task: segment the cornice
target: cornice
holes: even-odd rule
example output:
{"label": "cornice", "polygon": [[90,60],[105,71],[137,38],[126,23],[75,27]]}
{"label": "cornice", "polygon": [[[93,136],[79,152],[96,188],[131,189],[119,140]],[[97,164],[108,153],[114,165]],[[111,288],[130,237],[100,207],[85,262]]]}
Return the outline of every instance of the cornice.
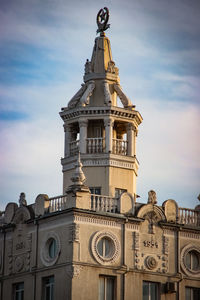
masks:
{"label": "cornice", "polygon": [[[139,168],[139,163],[136,157],[118,155],[114,154],[104,153],[100,153],[102,154],[81,154],[81,160],[84,167],[96,166],[100,167],[101,166],[106,167],[104,166],[116,167],[125,169],[134,170],[137,174],[138,166]],[[74,165],[76,161],[76,157],[67,157],[61,159],[61,163],[63,167],[63,171],[74,169]]]}
{"label": "cornice", "polygon": [[85,107],[80,107],[69,109],[66,107],[62,108],[62,110],[60,113],[60,115],[64,122],[77,120],[77,122],[80,117],[87,117],[88,120],[93,119],[99,118],[100,117],[104,118],[106,116],[113,116],[115,120],[115,118],[125,120],[125,121],[129,120],[134,120],[136,124],[134,125],[138,126],[142,121],[142,117],[139,112],[135,110],[131,110],[113,106],[109,107],[103,106],[105,107],[93,107],[87,106]]}

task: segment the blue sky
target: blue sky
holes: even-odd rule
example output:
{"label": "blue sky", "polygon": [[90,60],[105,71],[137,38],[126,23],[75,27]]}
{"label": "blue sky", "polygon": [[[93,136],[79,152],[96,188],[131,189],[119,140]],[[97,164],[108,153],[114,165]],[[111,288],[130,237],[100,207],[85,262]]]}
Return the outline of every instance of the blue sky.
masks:
{"label": "blue sky", "polygon": [[62,194],[62,176],[60,159],[63,155],[63,126],[58,114],[61,107],[65,106],[81,85],[85,60],[91,57],[94,40],[96,36],[96,14],[101,7],[107,6],[110,10],[110,19],[111,27],[106,33],[111,42],[113,58],[118,68],[123,89],[145,119],[139,129],[137,148],[137,154],[140,164],[137,189],[141,202],[146,202],[148,191],[153,188],[157,193],[159,205],[167,199],[175,199],[180,206],[194,208],[198,203],[197,197],[200,192],[199,126],[200,54],[200,2],[196,0],[146,0],[106,1],[88,0],[84,1],[52,0],[1,0],[0,5],[0,174],[0,209],[4,209],[7,202],[17,202],[20,192],[25,192],[28,203],[34,202],[37,195],[42,192],[52,196]]}

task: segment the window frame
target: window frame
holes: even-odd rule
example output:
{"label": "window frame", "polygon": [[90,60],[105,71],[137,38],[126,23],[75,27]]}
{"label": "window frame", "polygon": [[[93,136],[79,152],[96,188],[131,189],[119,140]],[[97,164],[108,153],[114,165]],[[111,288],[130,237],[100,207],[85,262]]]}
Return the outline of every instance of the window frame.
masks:
{"label": "window frame", "polygon": [[[14,283],[13,286],[13,299],[16,300],[24,300],[24,282],[16,282],[18,283]],[[23,288],[16,288],[20,285],[23,285]],[[21,291],[22,292],[22,296],[20,296],[20,295]],[[19,295],[17,296],[17,293],[19,293]],[[18,297],[19,296],[21,297],[19,298]]]}
{"label": "window frame", "polygon": [[[54,290],[55,284],[55,279],[54,275],[50,275],[52,276],[43,277],[42,280],[42,300],[54,300],[55,298],[55,288]],[[50,298],[47,298],[47,288],[50,288]],[[47,281],[48,280],[51,282],[47,283]],[[51,283],[52,278],[53,280]]]}
{"label": "window frame", "polygon": [[[194,298],[194,292],[197,291],[199,294],[200,295],[200,288],[196,287],[187,286],[185,287],[185,299],[187,299],[187,300],[195,300],[195,298]],[[190,295],[189,295],[189,299],[188,299],[188,297],[186,298],[186,296],[188,296],[187,291],[189,292]]]}
{"label": "window frame", "polygon": [[[115,300],[116,298],[116,276],[105,275],[103,274],[99,274],[99,289],[98,300]],[[111,299],[110,296],[108,299],[107,294],[108,279],[111,279],[112,281],[112,295]],[[104,280],[103,293],[103,298],[100,298],[100,280],[102,279]]]}
{"label": "window frame", "polygon": [[[158,282],[143,280],[142,289],[142,299],[144,299],[144,283],[148,283],[148,299],[146,300],[160,300],[160,283]],[[151,285],[153,285],[153,283],[156,287],[156,294],[155,296],[157,297],[153,298],[151,296]]]}

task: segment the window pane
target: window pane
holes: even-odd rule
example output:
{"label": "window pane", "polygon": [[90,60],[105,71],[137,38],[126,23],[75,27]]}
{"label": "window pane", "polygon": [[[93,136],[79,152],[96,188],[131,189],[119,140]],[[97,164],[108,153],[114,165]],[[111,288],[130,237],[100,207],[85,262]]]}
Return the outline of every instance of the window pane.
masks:
{"label": "window pane", "polygon": [[106,300],[113,300],[114,298],[114,280],[113,278],[109,278],[108,276],[107,280],[106,291]]}
{"label": "window pane", "polygon": [[155,283],[151,283],[150,286],[150,292],[151,298],[149,299],[153,300],[156,300],[157,298],[157,285]]}
{"label": "window pane", "polygon": [[54,258],[56,254],[56,241],[53,239],[51,239],[49,246],[49,254],[50,258]]}
{"label": "window pane", "polygon": [[193,299],[191,300],[197,300],[198,299],[199,300],[200,298],[200,289],[198,288],[194,288],[193,291]]}
{"label": "window pane", "polygon": [[149,300],[149,284],[147,282],[143,282],[143,300]]}
{"label": "window pane", "polygon": [[199,260],[198,256],[195,252],[191,252],[191,269],[194,270],[198,270],[199,266]]}
{"label": "window pane", "polygon": [[104,300],[105,283],[104,278],[104,277],[100,277],[99,280],[99,300]]}
{"label": "window pane", "polygon": [[102,239],[98,242],[97,247],[98,251],[101,256],[103,256],[103,239]]}
{"label": "window pane", "polygon": [[186,288],[186,300],[191,300],[191,292],[190,288]]}
{"label": "window pane", "polygon": [[104,240],[105,244],[105,257],[107,257],[109,255],[110,251],[110,247],[111,247],[110,243],[110,239],[109,241],[106,237]]}

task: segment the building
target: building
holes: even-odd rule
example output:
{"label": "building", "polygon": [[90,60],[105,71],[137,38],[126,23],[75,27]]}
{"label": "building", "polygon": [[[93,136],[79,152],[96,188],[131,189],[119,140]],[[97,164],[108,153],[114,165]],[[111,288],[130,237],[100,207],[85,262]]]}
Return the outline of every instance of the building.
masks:
{"label": "building", "polygon": [[[157,205],[156,194],[154,190],[149,191],[147,204],[137,202],[136,185],[137,171],[139,166],[136,155],[136,141],[138,128],[143,118],[122,90],[119,79],[118,70],[112,58],[110,42],[104,32],[108,27],[108,11],[105,7],[97,15],[98,32],[101,34],[95,40],[91,61],[87,60],[85,66],[84,82],[77,93],[61,111],[60,115],[64,122],[65,140],[65,150],[64,157],[61,161],[63,168],[63,195],[51,198],[43,194],[38,195],[34,204],[27,205],[24,192],[20,194],[19,204],[8,203],[0,219],[0,294],[2,300],[51,300],[55,299],[82,300],[148,300],[178,300],[200,300],[200,205],[193,209],[182,208],[172,199],[166,200],[161,207]],[[117,97],[122,102],[122,107],[117,106]]]}

